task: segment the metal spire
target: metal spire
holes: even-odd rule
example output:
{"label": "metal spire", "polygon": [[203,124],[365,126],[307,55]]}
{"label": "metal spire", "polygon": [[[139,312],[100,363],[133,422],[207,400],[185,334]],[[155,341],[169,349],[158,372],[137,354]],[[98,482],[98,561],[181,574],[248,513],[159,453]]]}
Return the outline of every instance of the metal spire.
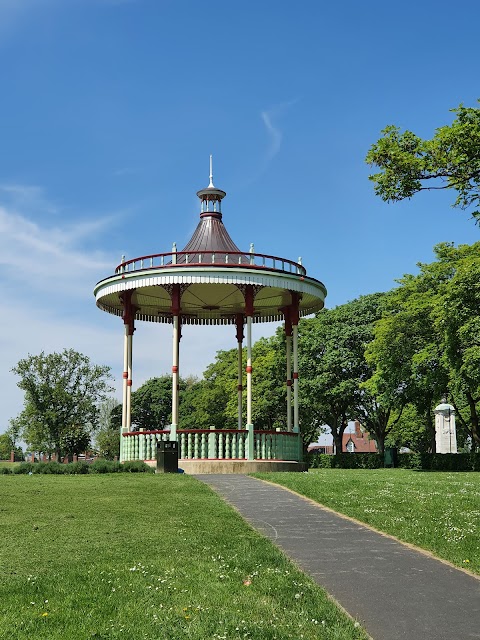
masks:
{"label": "metal spire", "polygon": [[210,177],[209,175],[210,181],[208,187],[209,188],[215,188],[213,182],[213,178],[212,159],[212,155],[210,155]]}

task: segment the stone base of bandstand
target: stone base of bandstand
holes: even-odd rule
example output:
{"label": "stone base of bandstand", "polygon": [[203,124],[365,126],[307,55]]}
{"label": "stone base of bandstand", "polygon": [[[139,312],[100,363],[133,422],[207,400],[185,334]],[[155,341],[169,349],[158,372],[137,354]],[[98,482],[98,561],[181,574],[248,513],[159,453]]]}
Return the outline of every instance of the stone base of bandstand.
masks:
{"label": "stone base of bandstand", "polygon": [[[205,474],[243,474],[267,472],[302,472],[307,471],[307,463],[291,461],[267,460],[238,460],[226,459],[180,459],[178,463],[179,471],[190,475]],[[145,460],[146,464],[156,468],[156,460]]]}

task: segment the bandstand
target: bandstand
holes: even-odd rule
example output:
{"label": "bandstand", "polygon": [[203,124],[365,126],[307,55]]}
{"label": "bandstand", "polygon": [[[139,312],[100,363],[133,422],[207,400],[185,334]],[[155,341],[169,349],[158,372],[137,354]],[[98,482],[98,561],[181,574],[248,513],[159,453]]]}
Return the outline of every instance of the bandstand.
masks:
{"label": "bandstand", "polygon": [[[223,223],[221,206],[226,192],[213,186],[211,157],[209,186],[197,192],[201,205],[199,223],[191,239],[180,252],[174,244],[172,251],[123,261],[116,268],[114,274],[100,281],[94,289],[97,306],[102,310],[122,318],[124,325],[124,351],[122,417],[120,440],[120,461],[141,460],[155,465],[157,442],[161,440],[178,440],[180,466],[186,473],[245,472],[256,470],[303,470],[303,449],[299,427],[298,321],[301,317],[323,309],[326,290],[321,282],[308,276],[302,263],[271,255],[255,253],[253,244],[247,252],[240,250],[230,237]],[[231,325],[238,350],[238,429],[182,429],[179,408],[180,343],[182,327],[193,325]],[[131,400],[133,357],[133,338],[136,321],[169,323],[173,327],[172,372],[172,423],[168,430],[153,424],[149,430],[136,430],[131,423]],[[252,419],[252,325],[256,322],[284,321],[286,351],[285,358],[286,402],[284,428],[273,431],[256,430]],[[242,355],[245,340],[248,364],[243,372]],[[243,396],[246,385],[246,424],[243,424]]]}

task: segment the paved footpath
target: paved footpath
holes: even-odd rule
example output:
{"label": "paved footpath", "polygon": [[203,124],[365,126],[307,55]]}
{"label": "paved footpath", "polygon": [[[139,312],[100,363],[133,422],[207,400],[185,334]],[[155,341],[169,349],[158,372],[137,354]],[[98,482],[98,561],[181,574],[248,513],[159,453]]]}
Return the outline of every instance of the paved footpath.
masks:
{"label": "paved footpath", "polygon": [[360,621],[374,640],[461,640],[480,639],[480,580],[352,521],[337,515],[289,491],[247,476],[231,475],[198,475],[198,479],[208,484],[234,506],[252,526],[271,539],[308,574],[339,602],[350,615]]}

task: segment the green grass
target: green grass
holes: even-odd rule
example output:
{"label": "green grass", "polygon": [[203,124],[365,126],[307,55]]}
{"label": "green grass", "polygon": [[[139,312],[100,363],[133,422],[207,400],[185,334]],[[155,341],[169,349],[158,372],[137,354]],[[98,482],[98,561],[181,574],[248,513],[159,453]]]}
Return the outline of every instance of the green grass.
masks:
{"label": "green grass", "polygon": [[322,639],[349,640],[367,638],[361,628],[341,612],[318,586],[301,572],[275,547],[246,524],[239,515],[203,484],[185,475],[114,474],[91,476],[0,476],[0,638],[45,640],[124,639],[172,640],[245,639],[272,640]]}
{"label": "green grass", "polygon": [[357,519],[381,531],[422,548],[458,566],[480,574],[480,473],[440,473],[430,472],[426,473],[397,469],[359,470],[315,469],[303,474],[281,473],[255,474],[256,476],[285,486],[341,513]]}

